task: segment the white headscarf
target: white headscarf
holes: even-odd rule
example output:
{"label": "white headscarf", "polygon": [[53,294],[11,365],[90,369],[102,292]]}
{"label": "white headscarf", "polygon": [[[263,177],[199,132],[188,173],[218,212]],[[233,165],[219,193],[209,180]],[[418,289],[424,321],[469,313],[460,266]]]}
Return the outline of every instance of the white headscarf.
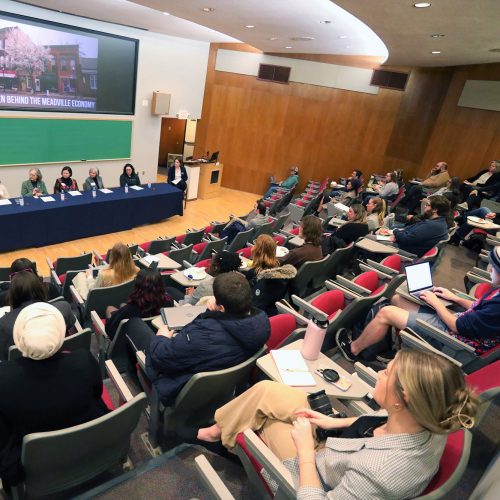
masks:
{"label": "white headscarf", "polygon": [[62,347],[66,332],[66,328],[65,321],[60,311],[56,308],[48,303],[39,302],[30,305],[22,309],[15,322],[13,332],[14,343],[22,353],[23,357],[27,357],[36,360],[46,359],[54,355]]}

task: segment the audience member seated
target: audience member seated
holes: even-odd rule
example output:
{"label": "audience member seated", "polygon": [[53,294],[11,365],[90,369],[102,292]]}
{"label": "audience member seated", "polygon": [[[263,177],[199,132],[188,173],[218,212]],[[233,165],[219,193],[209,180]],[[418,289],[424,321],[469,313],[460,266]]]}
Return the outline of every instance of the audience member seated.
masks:
{"label": "audience member seated", "polygon": [[368,214],[366,218],[366,222],[368,226],[369,231],[374,231],[379,228],[385,225],[386,203],[384,199],[377,197],[373,197],[368,200],[366,207]]}
{"label": "audience member seated", "polygon": [[90,191],[104,188],[104,184],[97,168],[91,167],[89,170],[89,175],[83,184],[83,191]]}
{"label": "audience member seated", "polygon": [[137,275],[134,284],[134,289],[128,299],[127,304],[122,304],[119,309],[113,306],[108,306],[106,310],[106,332],[111,339],[113,338],[121,321],[125,319],[129,319],[134,317],[147,318],[159,315],[162,307],[173,307],[173,300],[166,292],[163,280],[158,270],[146,268],[141,270]]}
{"label": "audience member seated", "polygon": [[282,267],[276,255],[277,243],[270,235],[260,235],[256,240],[255,245],[252,249],[252,261],[251,266],[245,274],[252,288],[253,300],[253,306],[266,312],[269,317],[277,314],[275,302],[284,298],[288,289],[289,281],[296,276],[297,271],[293,265],[287,264]]}
{"label": "audience member seated", "polygon": [[0,183],[0,199],[6,199],[10,198],[10,196],[6,187],[6,186],[1,183],[1,180]]}
{"label": "audience member seated", "polygon": [[322,252],[323,256],[330,254],[338,248],[343,248],[357,239],[366,235],[369,231],[369,227],[366,220],[366,212],[364,207],[360,204],[355,204],[350,206],[347,215],[348,221],[324,239],[322,243]]}
{"label": "audience member seated", "polygon": [[499,222],[494,220],[500,215],[492,211],[486,207],[482,207],[477,209],[466,212],[463,217],[463,223],[459,227],[453,236],[450,242],[455,245],[459,245],[461,241],[466,239],[467,235],[475,228],[467,223],[467,218],[471,216],[482,218],[489,220],[490,222],[494,222],[498,223]]}
{"label": "audience member seated", "polygon": [[333,190],[329,192],[325,191],[322,196],[316,213],[320,214],[324,208],[324,205],[329,202],[333,202],[334,203],[339,202],[345,205],[350,206],[359,196],[359,190],[362,186],[362,182],[356,177],[347,179],[346,183],[345,192],[341,191]]}
{"label": "audience member seated", "polygon": [[304,240],[304,244],[302,246],[292,249],[286,256],[279,258],[280,265],[291,264],[298,270],[305,262],[321,260],[323,257],[321,246],[322,238],[322,221],[317,217],[311,215],[307,215],[301,220],[299,233],[299,237]]}
{"label": "audience member seated", "polygon": [[140,179],[138,175],[135,171],[135,169],[132,164],[128,163],[123,167],[123,172],[120,176],[119,180],[121,188],[126,185],[131,186],[140,186]]}
{"label": "audience member seated", "polygon": [[167,287],[167,293],[177,301],[179,305],[197,305],[201,299],[203,303],[209,297],[213,297],[213,285],[215,278],[221,274],[238,271],[241,265],[240,256],[236,253],[224,251],[215,254],[212,258],[209,266],[207,270],[208,278],[204,280],[196,287],[189,287],[185,289],[185,294],[173,287]]}
{"label": "audience member seated", "polygon": [[377,192],[379,196],[385,199],[391,199],[395,198],[399,191],[399,187],[397,181],[397,176],[395,172],[387,172],[383,184],[373,184],[371,189]]}
{"label": "audience member seated", "polygon": [[[36,302],[47,302],[47,297],[46,290],[39,277],[29,268],[16,273],[11,278],[11,284],[8,293],[8,304],[11,308],[9,313],[0,318],[0,360],[7,360],[9,347],[13,344],[13,331],[16,320],[22,311],[28,306]],[[61,300],[53,304],[63,316],[67,329],[71,328],[75,323],[75,317],[68,302]]]}
{"label": "audience member seated", "polygon": [[252,296],[250,287],[244,276],[239,273],[225,273],[216,277],[213,285],[215,300],[208,310],[178,332],[170,331],[167,326],[161,327],[156,335],[147,327],[130,331],[129,335],[137,348],[146,351],[146,371],[149,378],[157,389],[161,402],[166,405],[171,404],[186,382],[196,373],[224,369],[239,364],[255,354],[268,340],[270,333],[269,319],[264,312],[252,307]]}
{"label": "audience member seated", "polygon": [[345,191],[347,187],[347,183],[351,180],[355,179],[359,180],[362,185],[363,179],[362,181],[363,174],[361,170],[355,169],[351,174],[351,176],[346,179],[345,178],[344,185],[338,183],[334,181],[331,182],[330,186],[334,191],[332,192],[332,196],[339,196],[341,193],[341,191]]}
{"label": "audience member seated", "polygon": [[248,215],[246,220],[231,215],[231,219],[218,236],[221,238],[228,237],[227,243],[230,244],[238,233],[252,228],[256,230],[263,225],[269,222],[269,218],[266,214],[267,208],[263,200],[261,198],[255,202],[254,208]]}
{"label": "audience member seated", "polygon": [[468,195],[476,188],[488,188],[491,186],[500,182],[500,160],[493,160],[487,169],[482,170],[473,176],[464,181],[460,188],[463,195],[463,200],[467,199]]}
{"label": "audience member seated", "polygon": [[[438,355],[414,350],[404,350],[399,353],[386,369],[379,372],[373,398],[388,414],[345,418],[334,418],[310,409],[306,392],[280,383],[268,381],[260,382],[215,412],[215,425],[198,430],[198,439],[209,442],[220,441],[230,450],[235,446],[237,434],[248,429],[254,430],[291,473],[299,499],[414,498],[421,494],[438,470],[447,439],[445,434],[474,426],[478,403],[474,395],[467,386],[461,369]],[[336,437],[320,443],[313,430],[316,426],[327,431],[328,435]]]}
{"label": "audience member seated", "polygon": [[187,187],[187,182],[188,178],[187,171],[185,167],[179,158],[175,158],[173,165],[169,169],[167,175],[167,180],[168,184],[172,185],[181,190],[185,191]]}
{"label": "audience member seated", "polygon": [[415,254],[419,257],[435,246],[440,241],[448,237],[448,219],[450,212],[450,202],[443,196],[438,195],[430,197],[430,203],[425,205],[424,214],[425,219],[412,225],[408,225],[401,229],[395,229],[391,237],[391,241],[396,242],[399,248],[405,251]]}
{"label": "audience member seated", "polygon": [[89,291],[95,288],[107,287],[124,283],[134,278],[139,271],[132,258],[129,248],[122,243],[116,243],[109,252],[109,262],[108,266],[101,268],[96,278],[94,278],[91,269],[78,273],[73,280],[73,284],[78,292],[85,301]]}
{"label": "audience member seated", "polygon": [[65,321],[58,309],[47,303],[35,303],[26,307],[20,312],[14,325],[14,340],[16,347],[22,352],[22,357],[15,360],[0,363],[0,423],[0,475],[4,489],[17,484],[24,478],[20,462],[23,437],[28,434],[63,429],[84,423],[105,415],[109,411],[101,399],[102,389],[102,381],[98,365],[90,350],[77,350],[72,352],[60,350],[66,333]]}
{"label": "audience member seated", "polygon": [[448,170],[448,166],[446,162],[438,162],[433,168],[426,179],[419,184],[408,184],[405,197],[401,200],[401,204],[404,205],[413,213],[419,205],[421,200],[425,197],[424,188],[435,191],[442,187],[446,186],[450,178]]}
{"label": "audience member seated", "polygon": [[38,168],[34,168],[29,170],[29,178],[27,181],[23,181],[21,188],[21,196],[26,197],[37,197],[48,194],[46,186],[42,178],[41,172]]}
{"label": "audience member seated", "polygon": [[[40,281],[45,289],[48,300],[54,299],[60,295],[59,288],[55,286],[52,282],[44,282],[42,277],[38,275],[35,263],[28,259],[24,258],[20,258],[15,260],[11,263],[9,279],[11,280],[17,273],[26,271],[27,272],[32,272],[39,277]],[[0,308],[8,304],[8,292],[11,282],[0,282]]]}
{"label": "audience member seated", "polygon": [[268,190],[264,196],[264,198],[268,198],[270,196],[280,187],[291,190],[295,187],[299,180],[299,170],[297,166],[292,166],[290,170],[290,175],[284,180],[280,182],[276,183],[273,176],[271,176],[270,181],[270,186]]}
{"label": "audience member seated", "polygon": [[79,191],[78,186],[76,180],[71,178],[72,174],[72,169],[68,166],[64,166],[61,171],[61,177],[56,180],[54,187],[54,193],[66,193],[70,191]]}
{"label": "audience member seated", "polygon": [[[366,327],[356,340],[351,340],[348,330],[340,329],[337,333],[337,344],[346,358],[352,361],[356,360],[358,355],[366,348],[382,340],[385,336],[389,327],[394,327],[399,330],[409,327],[425,338],[425,333],[415,321],[419,319],[425,321],[474,348],[479,355],[495,347],[500,343],[500,331],[498,327],[500,320],[500,247],[496,247],[490,254],[490,262],[492,266],[492,280],[494,288],[476,301],[467,300],[456,295],[445,288],[436,287],[431,291],[425,291],[419,297],[431,307],[417,305],[396,295],[393,299],[394,305],[382,308],[375,317]],[[458,313],[450,311],[438,298],[452,302],[466,310]],[[433,345],[439,349],[443,347],[432,341]]]}

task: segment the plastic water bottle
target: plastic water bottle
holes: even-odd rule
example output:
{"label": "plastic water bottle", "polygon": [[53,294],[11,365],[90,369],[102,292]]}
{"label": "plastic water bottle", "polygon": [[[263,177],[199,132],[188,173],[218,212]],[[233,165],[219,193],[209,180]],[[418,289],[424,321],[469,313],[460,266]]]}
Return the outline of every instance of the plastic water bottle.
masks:
{"label": "plastic water bottle", "polygon": [[304,358],[308,360],[313,361],[318,358],[325,337],[326,331],[327,321],[319,321],[314,319],[309,321],[306,331],[304,339],[302,344],[301,353]]}
{"label": "plastic water bottle", "polygon": [[61,201],[64,201],[65,200],[65,196],[64,192],[61,192],[61,196],[60,197]]}
{"label": "plastic water bottle", "polygon": [[19,204],[20,206],[24,206],[24,197],[21,197],[19,200]]}
{"label": "plastic water bottle", "polygon": [[128,194],[129,188],[128,184],[125,184],[125,188],[123,189],[125,189],[125,193]]}
{"label": "plastic water bottle", "polygon": [[148,189],[151,189],[151,182],[149,182],[148,185]]}
{"label": "plastic water bottle", "polygon": [[92,190],[92,197],[95,198],[96,198],[96,190],[94,187]]}

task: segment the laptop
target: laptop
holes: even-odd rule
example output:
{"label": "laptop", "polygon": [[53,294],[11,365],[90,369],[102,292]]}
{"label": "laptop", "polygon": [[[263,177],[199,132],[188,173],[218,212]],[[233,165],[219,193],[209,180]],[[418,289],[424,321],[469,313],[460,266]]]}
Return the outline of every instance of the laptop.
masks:
{"label": "laptop", "polygon": [[213,152],[208,161],[210,163],[214,163],[218,161],[219,151],[215,151],[217,152]]}
{"label": "laptop", "polygon": [[199,315],[206,311],[207,307],[205,306],[182,306],[176,307],[162,308],[160,312],[163,321],[171,330],[178,330],[190,323]]}
{"label": "laptop", "polygon": [[[431,291],[434,287],[432,276],[430,262],[423,262],[421,263],[406,265],[405,269],[408,291],[411,296],[417,299],[424,304],[428,306],[429,305],[419,298],[421,294],[426,291]],[[446,306],[451,305],[452,303],[443,299],[439,300]]]}

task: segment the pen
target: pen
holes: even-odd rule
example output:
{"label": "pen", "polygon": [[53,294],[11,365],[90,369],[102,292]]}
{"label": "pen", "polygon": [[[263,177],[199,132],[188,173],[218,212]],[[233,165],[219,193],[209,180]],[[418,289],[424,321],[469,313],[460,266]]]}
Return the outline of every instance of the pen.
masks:
{"label": "pen", "polygon": [[284,371],[291,372],[299,372],[308,373],[309,371],[310,370],[299,369],[285,368],[281,369]]}

